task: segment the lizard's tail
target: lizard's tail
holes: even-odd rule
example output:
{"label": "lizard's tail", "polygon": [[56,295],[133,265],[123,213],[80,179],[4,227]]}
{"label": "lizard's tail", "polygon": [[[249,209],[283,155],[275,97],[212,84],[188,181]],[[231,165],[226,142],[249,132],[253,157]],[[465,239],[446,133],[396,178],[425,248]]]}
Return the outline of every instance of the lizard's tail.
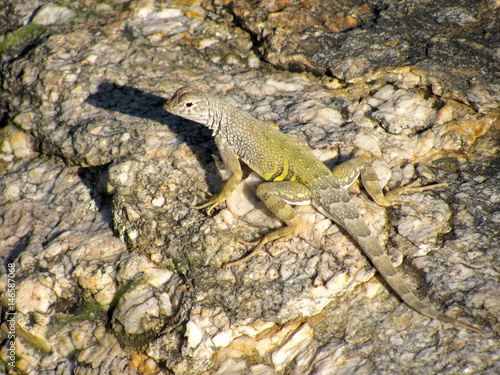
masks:
{"label": "lizard's tail", "polygon": [[347,230],[356,241],[361,246],[365,253],[370,259],[376,268],[392,288],[406,304],[416,311],[429,317],[437,319],[444,322],[455,324],[479,333],[484,334],[482,330],[472,325],[434,310],[420,300],[416,296],[408,287],[393,265],[388,257],[359,214],[358,210],[350,199],[347,192],[339,186],[323,186],[317,183],[317,191],[313,190],[312,203],[319,211]]}
{"label": "lizard's tail", "polygon": [[378,243],[375,237],[371,235],[367,237],[358,238],[358,242],[374,265],[391,287],[400,297],[406,304],[416,311],[429,317],[437,319],[441,321],[454,324],[471,330],[479,333],[484,334],[482,330],[472,325],[439,312],[433,309],[421,301],[408,287],[391,262],[389,258]]}

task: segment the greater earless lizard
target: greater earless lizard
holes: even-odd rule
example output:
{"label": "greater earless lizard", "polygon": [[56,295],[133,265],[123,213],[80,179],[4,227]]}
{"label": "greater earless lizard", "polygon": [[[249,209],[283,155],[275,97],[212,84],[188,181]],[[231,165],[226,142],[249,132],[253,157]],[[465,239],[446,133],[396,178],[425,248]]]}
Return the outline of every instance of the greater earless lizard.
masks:
{"label": "greater earless lizard", "polygon": [[277,218],[287,225],[264,236],[249,255],[227,265],[237,265],[252,257],[266,244],[282,237],[297,235],[304,224],[300,216],[296,215],[292,205],[311,204],[321,213],[342,227],[355,239],[390,286],[412,309],[426,316],[467,328],[479,333],[484,333],[477,327],[434,310],[417,298],[407,286],[394,267],[378,241],[360,216],[346,189],[360,176],[365,187],[376,203],[386,207],[396,204],[408,204],[408,202],[398,201],[397,197],[402,193],[422,191],[439,185],[416,188],[410,187],[396,189],[384,196],[379,185],[377,176],[367,160],[361,157],[354,158],[331,170],[319,160],[306,148],[295,142],[268,122],[260,120],[233,106],[221,98],[190,87],[185,87],[178,90],[164,108],[171,113],[207,126],[211,131],[223,162],[230,174],[220,193],[195,209],[207,208],[208,215],[228,198],[242,179],[241,160],[266,181],[258,186],[257,195]]}

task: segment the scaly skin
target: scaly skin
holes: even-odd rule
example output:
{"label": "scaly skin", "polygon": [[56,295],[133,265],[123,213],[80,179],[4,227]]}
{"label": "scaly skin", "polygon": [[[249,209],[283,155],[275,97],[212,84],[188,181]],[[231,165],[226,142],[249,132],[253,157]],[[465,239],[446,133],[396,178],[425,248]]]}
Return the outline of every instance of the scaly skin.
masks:
{"label": "scaly skin", "polygon": [[397,204],[410,204],[396,199],[401,193],[421,191],[446,184],[442,184],[417,188],[401,188],[384,196],[380,188],[374,171],[364,158],[354,158],[331,171],[307,149],[299,145],[278,130],[275,124],[257,119],[247,113],[232,106],[222,99],[190,87],[185,87],[178,90],[164,107],[168,112],[202,124],[211,129],[222,159],[231,175],[222,188],[222,192],[196,209],[208,207],[207,213],[210,215],[213,209],[225,202],[242,179],[241,160],[267,181],[258,186],[257,194],[267,206],[286,226],[263,237],[249,255],[228,265],[240,264],[256,254],[266,244],[282,237],[298,235],[303,225],[301,218],[296,215],[291,205],[311,204],[320,212],[348,231],[392,288],[412,309],[426,316],[467,328],[479,333],[484,333],[479,328],[434,310],[419,300],[407,286],[392,264],[385,252],[362,219],[346,190],[360,175],[365,186],[375,202],[385,207]]}

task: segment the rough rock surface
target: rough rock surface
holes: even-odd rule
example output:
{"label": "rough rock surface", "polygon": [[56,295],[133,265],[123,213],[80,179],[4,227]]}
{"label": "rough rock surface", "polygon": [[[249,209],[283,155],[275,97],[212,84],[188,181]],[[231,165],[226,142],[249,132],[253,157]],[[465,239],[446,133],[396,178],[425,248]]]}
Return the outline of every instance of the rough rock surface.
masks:
{"label": "rough rock surface", "polygon": [[[500,127],[498,104],[500,88],[499,5],[492,1],[394,2],[234,1],[176,1],[44,2],[13,0],[0,6],[0,65],[0,243],[1,371],[13,373],[87,374],[393,374],[402,372],[419,374],[500,373],[499,319]],[[262,119],[277,122],[283,131],[311,148],[316,156],[332,167],[357,152],[372,155],[379,178],[391,188],[417,180],[421,184],[448,182],[447,188],[406,197],[420,206],[420,212],[411,207],[381,209],[355,187],[352,194],[365,218],[418,295],[434,307],[484,328],[484,336],[425,318],[403,305],[384,283],[351,238],[309,207],[296,208],[311,222],[308,230],[297,238],[281,241],[241,267],[223,268],[222,264],[249,251],[236,239],[252,240],[281,225],[254,196],[259,178],[250,172],[226,205],[212,217],[190,207],[219,190],[226,172],[217,170],[216,150],[207,129],[164,112],[161,105],[180,87],[189,83],[216,93]],[[16,355],[9,359],[11,343]]]}

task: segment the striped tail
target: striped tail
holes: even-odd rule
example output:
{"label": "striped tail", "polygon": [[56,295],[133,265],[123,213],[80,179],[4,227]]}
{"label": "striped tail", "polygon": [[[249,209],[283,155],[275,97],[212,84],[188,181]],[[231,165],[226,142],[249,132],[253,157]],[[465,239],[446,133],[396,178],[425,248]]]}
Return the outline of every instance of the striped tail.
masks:
{"label": "striped tail", "polygon": [[479,333],[484,334],[482,330],[472,325],[439,312],[424,304],[408,287],[391,262],[389,258],[361,217],[357,209],[347,193],[334,178],[326,178],[321,181],[316,180],[312,189],[312,203],[317,210],[347,230],[350,234],[358,243],[372,262],[376,268],[392,288],[409,307],[424,315],[447,323],[451,323],[471,330]]}
{"label": "striped tail", "polygon": [[[408,287],[402,278],[392,264],[389,258],[378,243],[375,237],[370,235],[367,237],[355,237],[357,241],[363,249],[365,253],[371,260],[374,265],[391,287],[400,297],[406,304],[416,311],[424,315],[447,323],[451,323],[471,330],[479,333],[484,334],[482,330],[472,325],[439,312],[433,309],[418,299],[415,295]],[[346,230],[351,232],[346,225]]]}

